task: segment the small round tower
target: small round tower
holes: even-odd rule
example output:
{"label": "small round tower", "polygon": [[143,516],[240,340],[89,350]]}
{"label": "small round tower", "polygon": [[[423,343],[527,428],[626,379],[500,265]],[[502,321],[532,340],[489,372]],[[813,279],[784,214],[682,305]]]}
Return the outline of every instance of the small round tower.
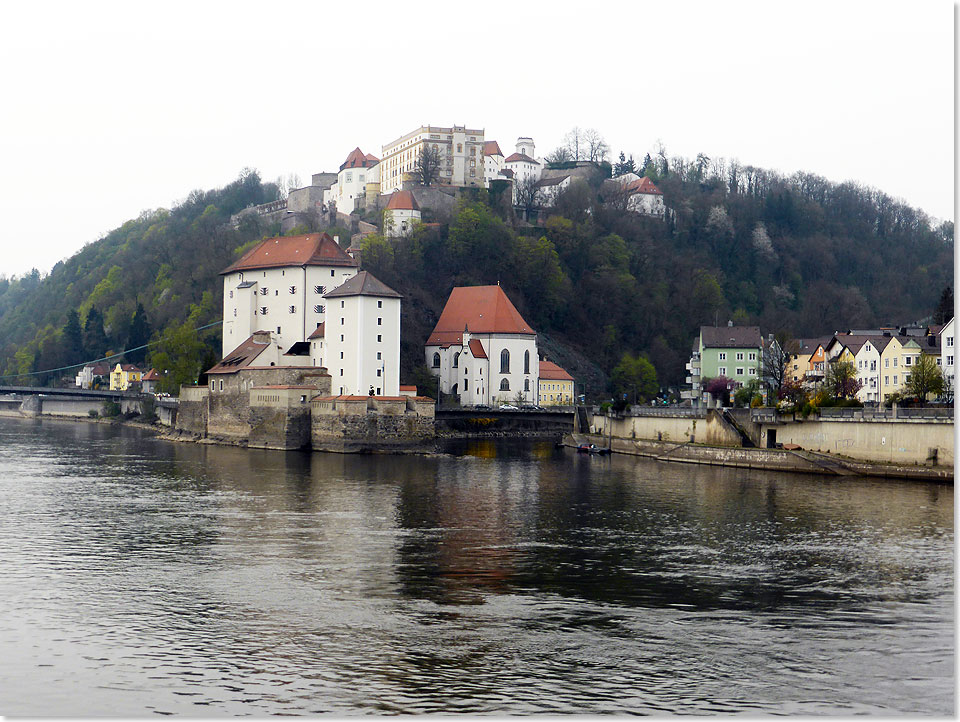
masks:
{"label": "small round tower", "polygon": [[535,145],[533,139],[529,137],[518,137],[516,144],[516,152],[527,156],[531,158],[535,158]]}

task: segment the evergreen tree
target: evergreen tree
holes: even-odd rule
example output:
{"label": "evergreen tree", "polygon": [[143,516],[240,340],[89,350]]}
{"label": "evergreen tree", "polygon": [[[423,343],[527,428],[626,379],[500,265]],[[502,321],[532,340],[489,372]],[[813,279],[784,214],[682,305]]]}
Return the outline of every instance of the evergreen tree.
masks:
{"label": "evergreen tree", "polygon": [[933,316],[933,324],[946,324],[954,315],[954,299],[951,285],[947,285],[943,290]]}
{"label": "evergreen tree", "polygon": [[90,309],[86,317],[83,329],[83,344],[86,356],[88,360],[93,360],[101,358],[107,349],[108,345],[108,340],[104,331],[103,317],[95,307]]}
{"label": "evergreen tree", "polygon": [[636,166],[632,154],[628,159],[622,150],[619,155],[619,161],[614,166],[613,176],[616,177],[629,173],[636,173]]}
{"label": "evergreen tree", "polygon": [[66,364],[70,365],[82,362],[84,359],[84,347],[82,333],[79,321],[79,317],[76,310],[72,309],[68,312],[67,321],[63,330],[62,338],[64,350],[64,359]]}
{"label": "evergreen tree", "polygon": [[125,355],[126,359],[131,363],[140,364],[145,360],[147,348],[139,349],[138,347],[146,345],[149,341],[151,333],[151,329],[146,317],[146,313],[142,304],[138,302],[131,324],[128,335],[126,346],[127,349],[138,349],[129,351]]}
{"label": "evergreen tree", "polygon": [[205,354],[202,360],[200,368],[200,373],[198,379],[198,385],[205,386],[208,382],[207,371],[219,362],[213,349],[208,346]]}

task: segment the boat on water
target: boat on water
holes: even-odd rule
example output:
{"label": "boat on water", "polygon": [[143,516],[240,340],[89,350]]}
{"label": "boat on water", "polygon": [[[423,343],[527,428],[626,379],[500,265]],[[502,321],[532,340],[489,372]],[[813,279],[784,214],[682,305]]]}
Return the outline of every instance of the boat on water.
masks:
{"label": "boat on water", "polygon": [[577,446],[577,453],[600,454],[609,454],[611,449],[599,447],[595,444],[590,444],[584,443]]}

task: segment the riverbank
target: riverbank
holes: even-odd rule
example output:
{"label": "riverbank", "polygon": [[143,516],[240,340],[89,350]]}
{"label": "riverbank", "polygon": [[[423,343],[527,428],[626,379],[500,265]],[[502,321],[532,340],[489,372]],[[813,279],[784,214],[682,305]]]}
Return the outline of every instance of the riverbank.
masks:
{"label": "riverbank", "polygon": [[567,434],[562,441],[566,447],[577,447],[582,443],[595,444],[602,448],[610,448],[611,452],[680,463],[736,467],[821,475],[858,476],[934,481],[953,484],[954,472],[953,467],[944,467],[865,462],[834,454],[825,454],[799,449],[773,449],[730,447],[682,442],[671,442],[610,438],[595,434]]}

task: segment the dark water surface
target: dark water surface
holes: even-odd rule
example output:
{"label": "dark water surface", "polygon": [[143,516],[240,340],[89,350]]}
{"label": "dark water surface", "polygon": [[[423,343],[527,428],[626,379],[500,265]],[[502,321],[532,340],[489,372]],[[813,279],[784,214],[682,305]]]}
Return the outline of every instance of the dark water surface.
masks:
{"label": "dark water surface", "polygon": [[952,485],[777,474],[578,455],[540,443],[467,444],[437,457],[348,456],[257,451],[162,442],[135,430],[80,423],[0,419],[0,715],[87,716],[457,712],[951,714],[954,708],[954,534]]}

